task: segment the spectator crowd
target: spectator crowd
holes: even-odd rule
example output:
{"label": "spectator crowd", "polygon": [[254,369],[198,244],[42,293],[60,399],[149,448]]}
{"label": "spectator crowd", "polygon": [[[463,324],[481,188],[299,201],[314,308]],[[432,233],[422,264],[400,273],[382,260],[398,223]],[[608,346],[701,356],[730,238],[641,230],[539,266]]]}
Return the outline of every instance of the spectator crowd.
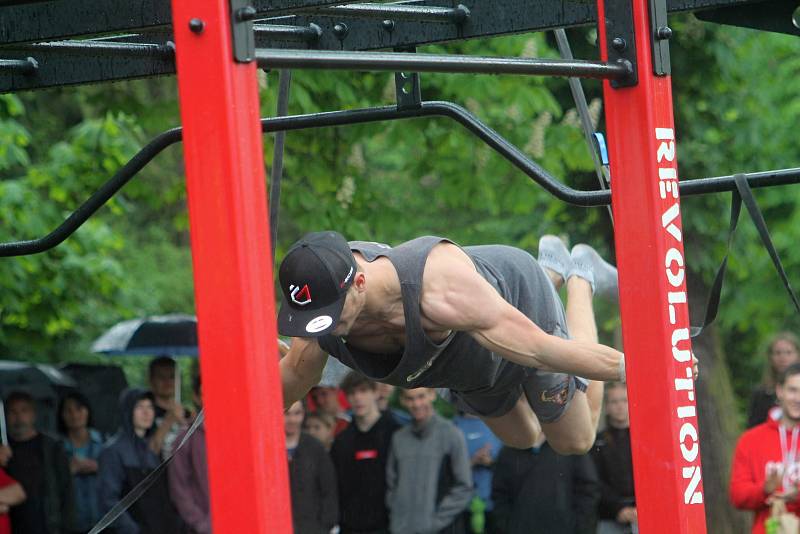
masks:
{"label": "spectator crowd", "polygon": [[[561,457],[543,439],[528,451],[504,447],[482,420],[465,413],[457,413],[430,388],[403,390],[372,381],[351,371],[336,385],[320,385],[284,413],[284,425],[294,527],[297,534],[354,534],[425,533],[474,534],[631,532],[636,520],[627,429],[627,403],[624,385],[607,387],[608,424],[591,455]],[[94,429],[90,401],[76,390],[62,396],[57,413],[57,437],[37,429],[37,401],[22,389],[11,392],[3,399],[7,444],[0,445],[0,534],[86,534],[127,493],[154,471],[184,437],[202,404],[200,377],[193,382],[193,410],[188,410],[176,401],[176,364],[170,357],[157,357],[148,367],[149,389],[127,388],[119,397],[120,428],[109,437]],[[148,490],[111,524],[109,531],[121,534],[199,534],[211,532],[204,426],[201,422],[171,461],[164,476],[158,476]]]}

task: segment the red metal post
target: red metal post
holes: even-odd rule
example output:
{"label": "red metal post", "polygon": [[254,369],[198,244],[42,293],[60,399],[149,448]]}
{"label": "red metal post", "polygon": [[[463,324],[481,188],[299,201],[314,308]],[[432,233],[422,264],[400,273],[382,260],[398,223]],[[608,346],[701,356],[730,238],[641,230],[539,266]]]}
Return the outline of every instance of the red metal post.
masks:
{"label": "red metal post", "polygon": [[[633,0],[639,83],[634,87],[615,89],[606,80],[604,90],[612,181],[612,203],[615,222],[615,239],[620,281],[620,302],[626,358],[636,498],[640,532],[701,534],[706,532],[704,503],[694,385],[692,378],[691,348],[685,278],[685,261],[679,199],[672,98],[670,77],[654,75],[648,0]],[[603,59],[607,58],[605,26],[600,23],[599,32]],[[605,20],[604,0],[598,0],[599,21]]]}
{"label": "red metal post", "polygon": [[244,64],[233,61],[229,0],[172,0],[172,5],[188,198],[206,424],[212,519],[215,534],[263,533],[291,533],[291,517],[282,415],[282,393],[278,367],[277,340],[263,157],[263,143],[259,125],[259,104],[255,63]]}

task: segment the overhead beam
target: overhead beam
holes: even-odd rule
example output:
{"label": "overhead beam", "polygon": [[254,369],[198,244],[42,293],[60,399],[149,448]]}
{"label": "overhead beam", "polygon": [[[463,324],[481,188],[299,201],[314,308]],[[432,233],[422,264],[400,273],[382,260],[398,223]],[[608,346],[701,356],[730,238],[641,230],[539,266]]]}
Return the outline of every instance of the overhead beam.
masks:
{"label": "overhead beam", "polygon": [[[58,39],[93,36],[125,32],[134,32],[150,29],[169,28],[172,23],[170,0],[49,0],[0,6],[0,45],[39,42]],[[328,6],[351,3],[355,0],[251,0],[257,16],[271,16]]]}
{"label": "overhead beam", "polygon": [[[281,10],[290,3],[311,10],[333,4],[337,7],[292,16],[260,17],[254,25],[257,48],[365,51],[424,45],[459,40],[595,24],[595,5],[579,0],[425,0],[395,4],[357,5],[345,8],[347,2],[324,0],[282,0],[275,2],[257,0],[253,2],[263,15],[267,3],[271,4],[270,13]],[[130,34],[105,36],[101,40],[122,43],[147,43],[162,47],[173,39],[167,0],[120,1],[116,0],[50,0],[0,7],[0,43],[17,43],[0,47],[0,92],[4,92],[174,74],[174,62],[171,55],[160,52],[132,54],[130,50],[107,48],[101,50],[101,45],[57,45],[53,43],[24,44],[24,40],[37,40],[46,35],[84,33],[101,33],[148,29]],[[752,0],[669,0],[668,7],[672,11],[763,5]],[[442,22],[427,20],[431,16],[440,17],[462,4],[470,16]],[[396,13],[395,19],[384,19],[376,15],[381,11]],[[37,68],[30,68],[28,57],[36,62]],[[358,10],[369,12],[356,17]],[[410,16],[415,9],[417,18]]]}
{"label": "overhead beam", "polygon": [[[360,2],[362,14],[357,16],[358,8],[340,8],[356,0],[252,0],[258,18],[296,13],[299,21],[286,24],[305,25],[318,20],[331,30],[335,24],[347,20],[350,38],[333,43],[344,49],[370,49],[444,41],[590,24],[597,20],[594,3],[579,0],[427,0],[388,4],[366,4]],[[0,46],[6,45],[158,29],[169,29],[172,22],[169,0],[49,0],[0,5]],[[752,0],[668,0],[669,12],[719,8],[757,3]],[[435,28],[423,25],[437,18],[441,19],[445,10],[457,9],[462,4],[471,14],[461,29],[447,23],[433,22],[441,27]],[[394,11],[385,17],[396,25],[391,32],[381,27],[382,20],[374,20],[378,13]],[[425,8],[414,16],[412,7]],[[330,44],[321,43],[321,48],[336,49]],[[456,23],[461,15],[456,15]]]}

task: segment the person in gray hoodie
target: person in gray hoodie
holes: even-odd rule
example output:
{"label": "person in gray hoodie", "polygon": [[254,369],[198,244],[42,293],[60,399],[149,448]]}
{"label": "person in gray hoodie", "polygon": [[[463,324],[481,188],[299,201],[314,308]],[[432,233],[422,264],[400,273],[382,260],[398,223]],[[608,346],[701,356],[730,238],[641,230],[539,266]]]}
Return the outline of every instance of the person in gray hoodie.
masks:
{"label": "person in gray hoodie", "polygon": [[[120,410],[123,415],[120,429],[99,457],[99,495],[101,512],[106,513],[121,499],[160,464],[159,456],[150,448],[148,441],[151,435],[155,416],[153,395],[143,389],[126,389],[120,396]],[[170,499],[166,477],[162,474],[148,490],[124,513],[111,526],[114,533],[121,534],[175,534],[183,531],[183,525]]]}
{"label": "person in gray hoodie", "polygon": [[386,504],[390,511],[390,533],[395,534],[460,534],[466,532],[464,513],[471,499],[473,492],[470,461],[463,435],[453,424],[436,414],[433,404],[436,395],[435,390],[428,388],[401,390],[400,400],[412,417],[412,423],[394,433],[392,440],[387,467],[387,491]]}

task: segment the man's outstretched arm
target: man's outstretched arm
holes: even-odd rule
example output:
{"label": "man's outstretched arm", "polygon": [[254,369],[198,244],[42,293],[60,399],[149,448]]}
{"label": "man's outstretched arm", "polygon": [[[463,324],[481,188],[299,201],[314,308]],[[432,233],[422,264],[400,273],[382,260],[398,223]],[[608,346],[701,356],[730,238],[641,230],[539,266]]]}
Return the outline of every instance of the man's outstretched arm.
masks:
{"label": "man's outstretched arm", "polygon": [[316,340],[303,338],[293,338],[291,347],[284,357],[280,360],[281,379],[283,388],[284,408],[288,409],[291,405],[305,396],[311,388],[318,384],[321,379],[328,355],[322,350]]}
{"label": "man's outstretched arm", "polygon": [[425,317],[444,329],[468,332],[484,347],[518,364],[553,372],[563,372],[595,380],[607,381],[620,379],[622,353],[605,345],[563,339],[546,333],[521,312],[503,299],[494,288],[477,271],[471,260],[463,251],[452,245],[441,245],[432,252],[426,267],[423,284],[422,306]]}

